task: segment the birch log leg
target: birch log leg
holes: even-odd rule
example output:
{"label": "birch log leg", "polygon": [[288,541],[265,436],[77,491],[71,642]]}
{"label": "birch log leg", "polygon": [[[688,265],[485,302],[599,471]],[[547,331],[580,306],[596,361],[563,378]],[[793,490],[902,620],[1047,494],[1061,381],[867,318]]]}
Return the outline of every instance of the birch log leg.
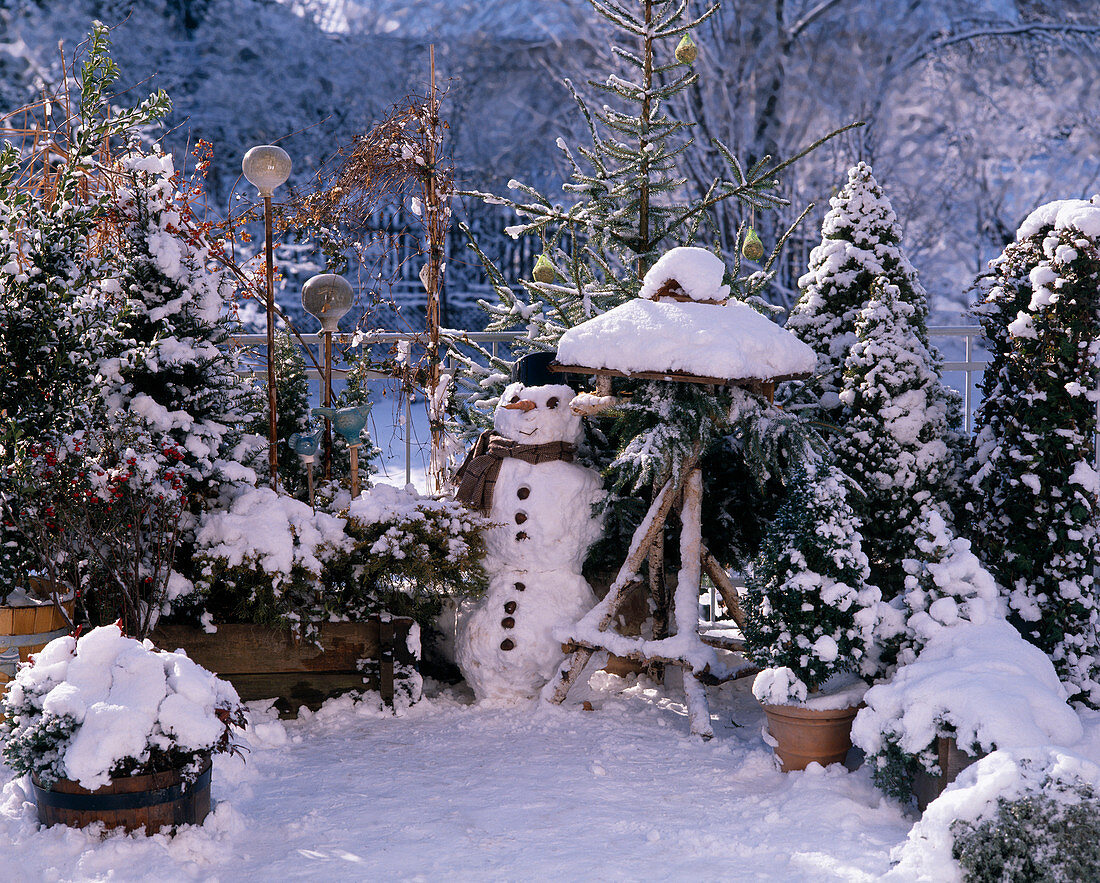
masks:
{"label": "birch log leg", "polygon": [[[698,626],[698,604],[701,576],[702,547],[701,530],[702,480],[701,469],[694,468],[685,482],[681,511],[681,532],[680,543],[681,563],[673,606],[676,634],[680,636],[696,635]],[[692,735],[708,739],[713,736],[705,687],[695,678],[691,664],[684,664],[683,669],[683,684]]]}
{"label": "birch log leg", "polygon": [[745,626],[745,617],[740,605],[739,595],[736,588],[723,568],[706,547],[702,545],[701,550],[702,565],[706,573],[715,584],[731,616],[743,633]]}

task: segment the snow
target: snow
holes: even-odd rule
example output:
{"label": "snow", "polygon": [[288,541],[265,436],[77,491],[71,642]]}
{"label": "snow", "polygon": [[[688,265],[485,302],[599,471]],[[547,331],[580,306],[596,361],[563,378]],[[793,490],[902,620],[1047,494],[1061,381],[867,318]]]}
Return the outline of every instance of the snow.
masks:
{"label": "snow", "polygon": [[123,636],[117,625],[93,629],[77,641],[68,636],[54,640],[37,655],[35,664],[21,668],[7,696],[14,714],[35,717],[33,697],[41,696],[41,713],[45,718],[70,716],[79,726],[60,751],[65,776],[92,790],[108,782],[111,769],[127,758],[146,760],[150,748],[168,749],[175,746],[187,752],[208,749],[216,744],[224,730],[213,711],[220,706],[235,706],[239,701],[232,687],[195,664],[182,652],[152,652],[152,645]]}
{"label": "snow", "polygon": [[872,687],[865,696],[866,707],[857,715],[852,732],[853,741],[870,755],[881,751],[883,732],[896,733],[900,747],[909,754],[918,755],[949,725],[961,749],[987,751],[1051,744],[1071,746],[1082,737],[1082,726],[1076,714],[1065,702],[1067,694],[1046,654],[1027,642],[1003,619],[993,618],[981,623],[963,622],[935,631],[915,661],[901,667],[890,682]]}
{"label": "snow", "polygon": [[561,364],[616,370],[629,374],[637,372],[682,372],[699,376],[727,379],[768,378],[812,372],[817,358],[810,347],[744,303],[733,301],[721,306],[705,304],[656,301],[637,298],[564,332],[558,344],[557,359]]}
{"label": "snow", "polygon": [[721,284],[726,268],[721,259],[706,249],[694,247],[678,247],[664,253],[645,275],[639,297],[657,300],[659,290],[669,281],[675,281],[678,294],[689,297],[694,301],[724,301],[729,295],[729,286]]}
{"label": "snow", "polygon": [[[469,705],[466,693],[450,689],[413,707],[399,718],[346,698],[330,701],[319,713],[281,723],[254,704],[245,760],[217,757],[213,780],[214,813],[202,827],[189,828],[175,838],[110,835],[56,828],[38,831],[21,781],[6,782],[0,801],[0,851],[20,857],[20,870],[30,879],[198,880],[323,879],[333,881],[397,879],[627,879],[872,880],[887,872],[890,850],[902,841],[913,822],[875,792],[865,771],[850,773],[838,765],[782,775],[760,733],[765,718],[743,681],[710,690],[716,738],[706,745],[689,738],[679,690],[597,674],[568,707]],[[582,700],[591,701],[594,712],[580,710]]]}
{"label": "snow", "polygon": [[1100,238],[1100,198],[1095,197],[1091,200],[1071,199],[1053,201],[1037,208],[1028,215],[1018,229],[1016,239],[1020,241],[1031,237],[1046,227],[1052,227],[1056,230],[1074,229],[1091,238]]}

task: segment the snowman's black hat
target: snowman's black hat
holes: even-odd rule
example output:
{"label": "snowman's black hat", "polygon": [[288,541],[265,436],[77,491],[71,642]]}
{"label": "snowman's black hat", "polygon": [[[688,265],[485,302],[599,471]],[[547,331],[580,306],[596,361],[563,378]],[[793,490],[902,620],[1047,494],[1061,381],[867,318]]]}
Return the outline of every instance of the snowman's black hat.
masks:
{"label": "snowman's black hat", "polygon": [[556,356],[555,352],[533,352],[525,355],[518,359],[513,369],[513,379],[521,383],[526,387],[541,386],[566,383],[565,375],[549,371],[549,366]]}

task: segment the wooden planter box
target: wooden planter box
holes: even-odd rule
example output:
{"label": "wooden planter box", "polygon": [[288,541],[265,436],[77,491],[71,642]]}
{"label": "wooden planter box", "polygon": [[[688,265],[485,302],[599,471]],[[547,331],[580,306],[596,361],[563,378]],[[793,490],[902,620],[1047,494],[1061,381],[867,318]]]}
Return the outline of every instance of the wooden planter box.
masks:
{"label": "wooden planter box", "polygon": [[[193,661],[231,682],[243,701],[274,698],[282,716],[294,716],[302,704],[315,710],[328,698],[351,690],[377,689],[385,703],[392,705],[401,669],[418,668],[418,656],[408,648],[408,636],[414,620],[402,616],[383,620],[377,616],[361,623],[322,623],[320,648],[311,642],[295,640],[289,630],[250,624],[222,624],[214,634],[195,627],[175,624],[159,624],[150,637],[156,645],[166,650],[183,649]],[[370,661],[361,668],[360,660]]]}

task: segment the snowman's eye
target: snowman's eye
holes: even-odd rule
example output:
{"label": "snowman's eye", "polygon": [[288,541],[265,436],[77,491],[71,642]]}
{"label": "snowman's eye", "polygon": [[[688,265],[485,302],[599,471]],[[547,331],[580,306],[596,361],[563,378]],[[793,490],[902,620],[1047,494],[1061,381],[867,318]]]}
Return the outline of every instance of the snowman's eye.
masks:
{"label": "snowman's eye", "polygon": [[559,404],[559,397],[551,397],[546,404],[547,408],[552,409],[556,409]]}
{"label": "snowman's eye", "polygon": [[519,402],[520,398],[518,394],[516,394],[509,400],[509,404],[515,404]]}

